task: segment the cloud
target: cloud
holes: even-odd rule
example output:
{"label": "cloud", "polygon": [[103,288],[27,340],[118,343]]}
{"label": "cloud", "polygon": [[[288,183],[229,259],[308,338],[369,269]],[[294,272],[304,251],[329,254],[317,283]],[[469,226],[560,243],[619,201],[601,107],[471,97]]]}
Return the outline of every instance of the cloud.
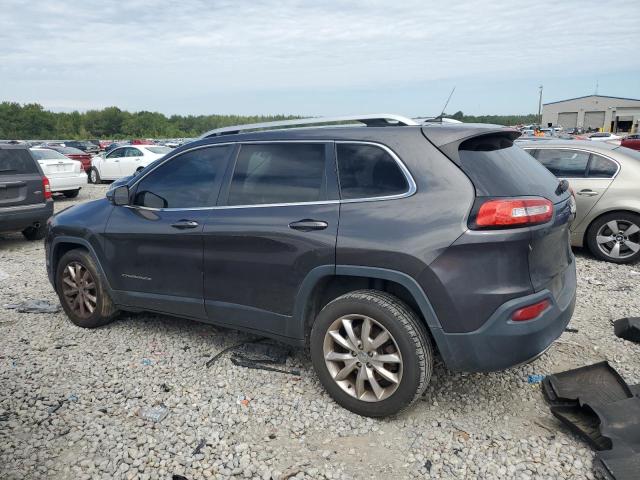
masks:
{"label": "cloud", "polygon": [[318,2],[283,0],[266,1],[134,0],[123,2],[87,0],[43,1],[4,0],[0,20],[0,99],[30,99],[51,103],[51,98],[62,103],[136,105],[136,98],[150,98],[163,110],[162,98],[195,96],[199,92],[217,98],[222,92],[234,94],[307,89],[335,90],[404,88],[449,78],[508,79],[532,75],[583,74],[640,69],[640,55],[621,56],[623,48],[636,49],[640,42],[640,1],[620,0],[614,6],[604,6],[600,2],[579,0],[523,3],[470,0],[457,2],[387,1],[352,2],[337,0]]}

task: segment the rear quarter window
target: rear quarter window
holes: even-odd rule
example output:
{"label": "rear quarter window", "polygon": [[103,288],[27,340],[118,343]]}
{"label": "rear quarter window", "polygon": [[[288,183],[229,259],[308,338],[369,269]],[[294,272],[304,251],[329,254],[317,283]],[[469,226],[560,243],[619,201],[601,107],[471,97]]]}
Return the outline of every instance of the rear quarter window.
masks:
{"label": "rear quarter window", "polygon": [[618,168],[616,163],[606,158],[596,154],[592,154],[587,177],[594,178],[610,178],[614,176]]}
{"label": "rear quarter window", "polygon": [[409,189],[409,184],[399,165],[388,152],[378,145],[340,143],[336,145],[341,199],[361,199],[391,196],[406,193]]}
{"label": "rear quarter window", "polygon": [[36,161],[34,159],[26,149],[0,149],[0,176],[27,174],[38,174],[39,172]]}

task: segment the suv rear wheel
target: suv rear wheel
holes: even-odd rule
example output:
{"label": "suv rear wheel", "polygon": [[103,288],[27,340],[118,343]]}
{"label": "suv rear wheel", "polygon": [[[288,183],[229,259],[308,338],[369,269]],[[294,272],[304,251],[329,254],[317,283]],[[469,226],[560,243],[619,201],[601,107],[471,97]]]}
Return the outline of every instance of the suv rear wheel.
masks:
{"label": "suv rear wheel", "polygon": [[345,294],[326,305],[318,315],[311,331],[310,342],[312,362],[322,384],[337,403],[349,410],[362,416],[379,417],[395,414],[410,406],[426,389],[432,373],[433,356],[431,344],[424,327],[415,313],[399,299],[387,293],[374,290],[361,290]]}
{"label": "suv rear wheel", "polygon": [[95,328],[111,323],[117,312],[105,287],[104,279],[99,272],[91,255],[87,251],[75,249],[70,251],[63,255],[57,266],[55,280],[56,288],[62,307],[71,321],[78,326],[86,328]]}
{"label": "suv rear wheel", "polygon": [[630,263],[640,258],[640,215],[627,212],[613,212],[596,219],[587,231],[587,243],[590,251],[599,259],[616,263]]}

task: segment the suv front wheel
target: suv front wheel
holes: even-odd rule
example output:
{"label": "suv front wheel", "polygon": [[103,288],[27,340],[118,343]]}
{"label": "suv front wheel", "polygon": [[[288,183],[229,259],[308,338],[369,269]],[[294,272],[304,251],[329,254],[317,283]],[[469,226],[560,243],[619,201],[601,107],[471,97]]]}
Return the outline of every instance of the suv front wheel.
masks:
{"label": "suv front wheel", "polygon": [[426,389],[432,373],[433,355],[431,344],[426,331],[417,315],[404,303],[392,295],[377,290],[359,290],[342,295],[326,305],[318,315],[311,332],[310,343],[312,361],[320,381],[335,401],[348,410],[363,416],[378,417],[393,415],[410,406]]}
{"label": "suv front wheel", "polygon": [[106,287],[105,282],[92,257],[87,251],[76,249],[65,253],[58,263],[56,271],[55,283],[60,302],[65,312],[71,321],[78,326],[86,328],[96,328],[110,323],[117,313]]}

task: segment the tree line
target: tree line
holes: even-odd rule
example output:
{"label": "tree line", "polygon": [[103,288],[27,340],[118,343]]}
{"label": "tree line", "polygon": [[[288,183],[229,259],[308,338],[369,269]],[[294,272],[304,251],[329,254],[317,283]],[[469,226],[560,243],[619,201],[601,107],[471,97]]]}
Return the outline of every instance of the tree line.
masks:
{"label": "tree line", "polygon": [[451,118],[462,121],[466,123],[486,123],[509,126],[534,124],[538,123],[539,119],[538,114],[511,115],[481,115],[477,116],[471,115],[465,115],[461,110],[451,115],[443,115],[448,118]]}
{"label": "tree line", "polygon": [[[297,117],[285,115],[259,116],[221,115],[175,115],[167,116],[161,113],[148,111],[128,112],[114,106],[98,110],[63,112],[54,112],[46,110],[37,103],[22,104],[14,102],[1,102],[0,107],[0,139],[103,139],[148,138],[174,138],[195,137],[211,129],[240,124],[291,119]],[[534,123],[538,115],[493,115],[477,116],[465,115],[460,111],[446,116],[466,122],[490,123],[509,125]]]}
{"label": "tree line", "polygon": [[38,103],[22,104],[14,102],[1,102],[0,107],[0,139],[117,139],[140,138],[181,138],[198,136],[209,130],[232,125],[289,119],[296,117],[284,115],[257,116],[225,115],[172,115],[168,117],[162,113],[146,111],[130,112],[122,110],[117,107],[108,107],[101,110],[91,110],[84,112],[54,112],[46,110]]}

